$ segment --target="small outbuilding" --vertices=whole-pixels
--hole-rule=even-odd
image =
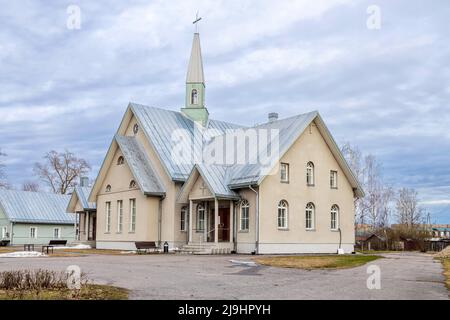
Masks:
[[[71,196],[38,192],[34,192],[11,190],[0,190],[0,245],[48,244],[50,240],[67,240],[69,243],[75,240],[75,214],[65,213]]]

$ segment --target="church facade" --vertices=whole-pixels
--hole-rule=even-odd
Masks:
[[[293,253],[335,253],[340,249],[347,253],[353,252],[355,239],[354,224],[355,213],[354,200],[363,196],[363,190],[350,169],[319,113],[315,111],[280,120],[276,114],[271,114],[267,123],[252,127],[246,127],[210,118],[205,102],[205,83],[199,33],[195,33],[186,82],[186,104],[179,112],[130,103],[109,148],[93,187],[74,192],[68,211],[77,213],[78,241],[94,240],[97,248],[134,250],[136,241],[153,241],[160,246],[167,242],[171,248],[206,253],[227,253],[231,252],[264,254]],[[233,159],[239,158],[241,153],[249,154],[247,161],[204,161],[203,155],[208,154],[217,160],[218,149],[209,152],[230,136],[234,139],[243,134],[244,138],[234,149]],[[253,159],[249,150],[254,145],[261,145],[262,140],[273,151],[277,145],[277,152],[264,164],[257,162],[262,150],[257,150]],[[278,140],[262,139],[267,132],[276,136]]]

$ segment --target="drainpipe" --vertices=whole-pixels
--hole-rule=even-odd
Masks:
[[[13,245],[13,230],[14,222],[11,222],[10,231],[10,245]]]
[[[259,192],[254,189],[251,185],[249,185],[249,189],[253,191],[256,195],[256,229],[255,250],[255,254],[258,254],[259,252]]]
[[[162,203],[163,199],[161,197],[159,201],[158,216],[158,247],[162,246],[161,245],[161,239],[162,217]]]
[[[233,249],[236,254],[237,252],[237,245],[238,223],[237,218],[238,220],[238,213],[237,215],[239,204],[238,200],[234,202],[233,213],[233,227],[232,225],[233,231]]]

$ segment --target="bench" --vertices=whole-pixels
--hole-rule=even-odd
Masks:
[[[41,251],[43,254],[45,250],[47,254],[49,254],[49,250],[50,248],[53,255],[54,250],[54,246],[66,246],[67,242],[67,240],[50,240],[48,245],[43,245]]]
[[[138,254],[142,254],[147,252],[149,250],[154,250],[158,249],[158,247],[154,241],[149,241],[151,242],[135,242],[135,244],[137,251]]]
[[[1,240],[0,242],[0,246],[7,246],[10,242],[10,240]]]

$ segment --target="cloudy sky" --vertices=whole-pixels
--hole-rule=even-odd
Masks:
[[[9,182],[19,188],[24,181],[33,179],[32,166],[47,151],[68,149],[87,159],[94,166],[90,178],[94,178],[129,101],[177,110],[184,105],[185,77],[194,28],[192,22],[198,9],[203,18],[200,29],[207,82],[207,104],[212,117],[248,125],[264,122],[269,112],[275,111],[284,117],[318,109],[339,143],[350,142],[365,152],[375,154],[383,163],[385,181],[395,187],[407,186],[418,189],[422,203],[438,222],[450,222],[450,5],[448,0],[416,1],[408,0],[264,1],[226,0],[202,1],[186,0],[174,1],[76,1],[0,0],[0,148],[8,155],[4,159]],[[68,28],[69,5],[77,5],[81,11],[81,29]],[[373,23],[370,5],[376,5],[381,11],[380,29]]]

